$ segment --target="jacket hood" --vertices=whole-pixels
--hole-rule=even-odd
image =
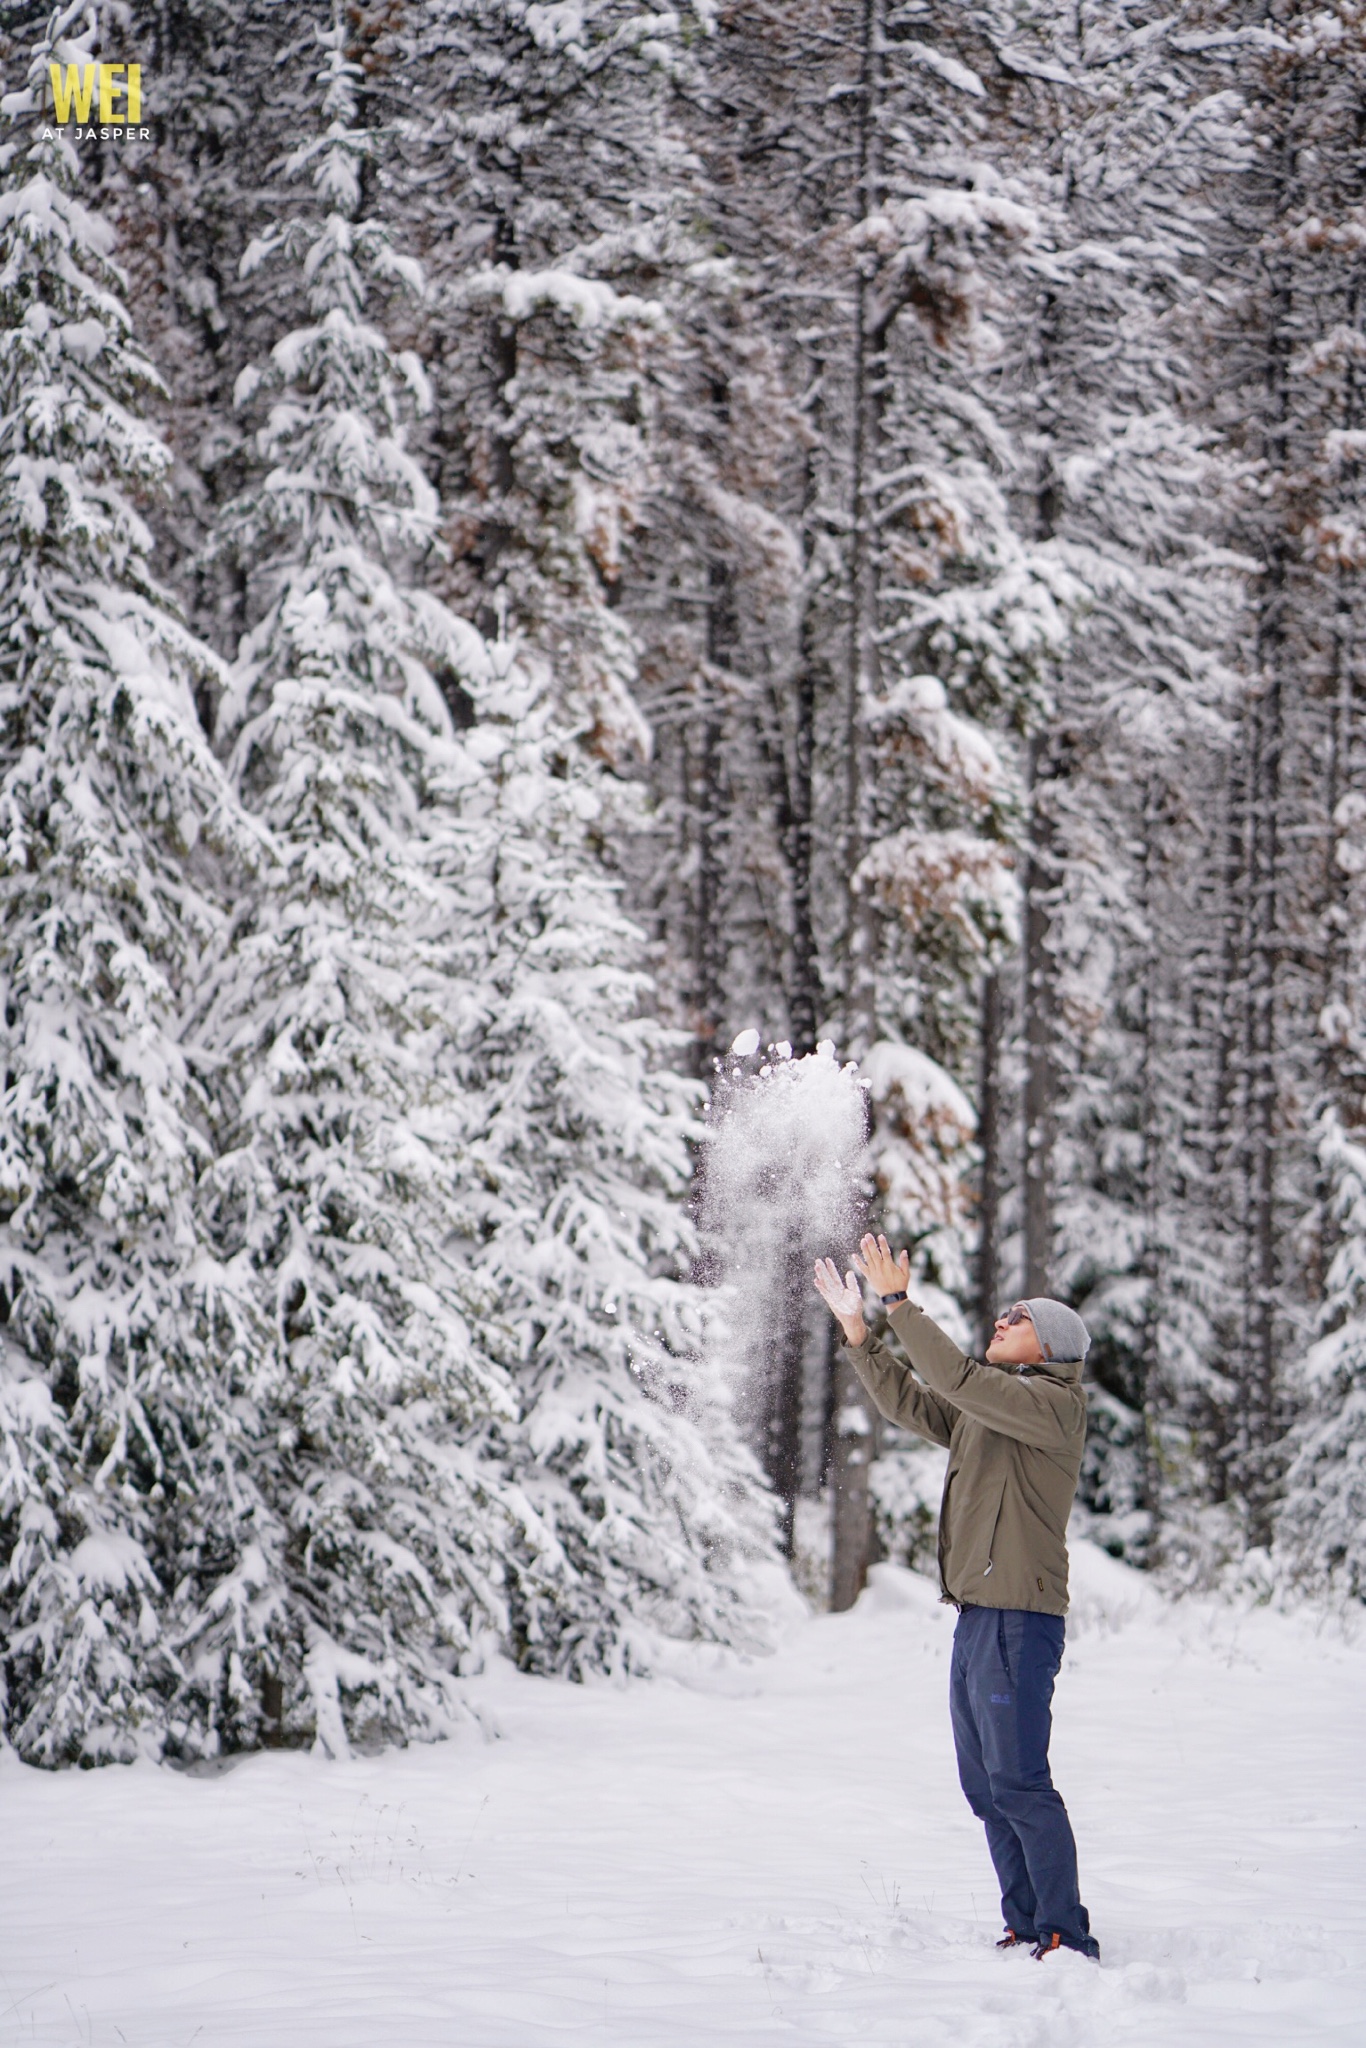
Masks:
[[[1013,1376],[1027,1378],[1048,1378],[1060,1384],[1075,1384],[1080,1381],[1083,1371],[1083,1360],[1046,1360],[1041,1363],[1019,1365],[998,1363],[984,1358],[983,1363],[990,1369]]]
[[[1046,1360],[1041,1364],[1006,1369],[1033,1377],[1047,1377],[1063,1384],[1074,1384],[1081,1380],[1084,1362],[1079,1360]]]

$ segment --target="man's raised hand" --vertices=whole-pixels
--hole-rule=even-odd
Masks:
[[[883,1296],[909,1290],[910,1256],[906,1249],[895,1255],[891,1251],[886,1236],[868,1233],[863,1238],[854,1261],[855,1267],[868,1281],[878,1295]]]
[[[865,1341],[867,1333],[862,1311],[862,1299],[855,1273],[851,1269],[842,1280],[835,1262],[828,1258],[815,1261],[814,1280],[817,1291],[841,1324],[848,1343],[857,1347]]]

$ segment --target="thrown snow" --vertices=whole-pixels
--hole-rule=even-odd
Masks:
[[[744,1667],[699,1664],[693,1681],[575,1688],[495,1670],[469,1687],[486,1727],[445,1745],[337,1765],[299,1754],[258,1754],[217,1775],[180,1775],[148,1766],[46,1776],[7,1759],[1,1778],[9,1846],[0,2042],[152,2048],[492,2048],[720,2048],[798,2042],[940,2048],[1304,2048],[1359,2039],[1366,2024],[1366,1785],[1360,1737],[1366,1649],[1308,1621],[1191,1602],[1167,1609],[1146,1583],[1084,1544],[1075,1547],[1076,1617],[1060,1684],[1054,1757],[1082,1845],[1084,1890],[1105,1952],[1103,1964],[995,1953],[996,1900],[980,1834],[955,1786],[945,1698],[952,1620],[926,1581],[884,1565],[854,1613],[802,1623],[776,1658]]]
[[[822,1041],[813,1054],[793,1059],[790,1043],[772,1046],[757,1072],[744,1066],[758,1051],[759,1033],[751,1027],[734,1040],[730,1067],[719,1061],[703,1174],[704,1222],[719,1283],[712,1296],[710,1348],[722,1373],[736,1390],[738,1413],[761,1435],[767,1424],[775,1380],[783,1370],[781,1354],[791,1333],[812,1312],[811,1267],[818,1254],[846,1261],[857,1233],[866,1160],[867,1094],[854,1066],[838,1062],[832,1041]]]

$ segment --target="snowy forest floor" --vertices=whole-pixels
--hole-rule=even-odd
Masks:
[[[568,1688],[496,1669],[470,1687],[489,1734],[335,1766],[302,1754],[260,1754],[207,1776],[142,1767],[47,1775],[6,1760],[0,1782],[7,1845],[0,2042],[118,2048],[448,2048],[712,2048],[785,2042],[902,2044],[914,2048],[1094,2048],[1359,2042],[1366,2027],[1366,1777],[1361,1750],[1366,1648],[1306,1619],[1161,1600],[1147,1584],[1085,1543],[1074,1548],[1074,1611],[1056,1705],[1053,1762],[1081,1840],[1083,1885],[1105,1961],[995,1953],[997,1906],[981,1833],[957,1792],[945,1699],[952,1618],[925,1581],[884,1566],[854,1613],[798,1625],[772,1661],[647,1686]]]

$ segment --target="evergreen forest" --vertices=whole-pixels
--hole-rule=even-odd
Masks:
[[[933,1570],[936,1476],[911,1440],[870,1418],[809,1287],[810,1260],[873,1224],[912,1250],[912,1292],[970,1350],[1015,1297],[1063,1298],[1091,1329],[1084,1527],[1168,1588],[1338,1603],[1366,1600],[1366,355],[1366,12],[1353,0],[545,0],[13,0],[0,8],[0,1529],[5,1738],[46,1766],[317,1742],[328,1753],[442,1735],[486,1657],[570,1679],[664,1669],[673,1641],[762,1650],[783,1569],[819,1604],[850,1606],[877,1556]],[[825,1195],[820,1138],[858,1156],[854,1206]],[[764,1100],[771,1161],[730,1141]]]

